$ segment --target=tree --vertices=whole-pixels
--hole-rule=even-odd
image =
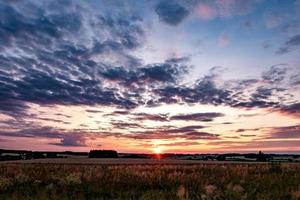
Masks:
[[[91,150],[89,153],[89,158],[118,158],[118,154],[117,151],[111,150]]]

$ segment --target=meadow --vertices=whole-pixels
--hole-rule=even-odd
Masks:
[[[51,199],[55,200],[80,199],[139,199],[144,200],[175,199],[189,199],[216,200],[220,199],[237,200],[296,200],[300,199],[300,165],[291,163],[263,163],[197,162],[182,162],[178,163],[174,162],[154,162],[136,163],[126,161],[125,163],[104,162],[104,164],[94,161],[89,163],[79,162],[80,159],[75,162],[57,162],[44,160],[42,163],[32,162],[4,162],[0,163],[0,200],[6,200],[10,199],[19,200],[46,200]]]

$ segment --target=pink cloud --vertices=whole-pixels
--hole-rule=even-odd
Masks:
[[[199,3],[199,5],[197,7],[196,12],[197,16],[204,20],[210,20],[216,17],[216,12],[212,6],[208,4],[203,3]]]
[[[211,1],[200,2],[195,9],[195,12],[197,16],[203,20],[211,20],[218,17],[219,18],[229,18],[238,15],[246,15],[250,13],[255,7],[258,0],[249,1],[239,0],[209,0]]]
[[[271,15],[269,14],[265,16],[264,21],[267,28],[274,28],[280,25],[284,20],[285,19],[281,16],[275,15]]]
[[[218,43],[220,47],[224,47],[228,45],[230,41],[229,37],[228,36],[228,35],[223,33],[223,35],[222,33],[219,37],[219,39]]]

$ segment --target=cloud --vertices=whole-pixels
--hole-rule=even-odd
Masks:
[[[184,142],[176,142],[172,143],[162,144],[159,146],[174,147],[172,146],[178,147],[178,146],[182,147],[189,146],[195,146],[203,144],[199,142],[190,141],[186,141]]]
[[[42,7],[39,3],[31,1],[14,3],[7,2],[1,2],[0,38],[4,40],[1,41],[0,58],[1,73],[0,78],[1,86],[1,100],[4,105],[0,109],[8,113],[8,109],[16,109],[20,112],[26,109],[26,103],[30,102],[40,104],[67,104],[76,105],[80,104],[91,105],[97,104],[108,105],[117,105],[123,107],[132,107],[135,103],[130,100],[128,96],[122,98],[118,92],[102,87],[103,83],[96,74],[111,67],[117,63],[126,67],[139,66],[140,60],[129,54],[131,50],[138,48],[143,42],[144,33],[139,17],[128,15],[105,15],[96,12],[88,3],[80,2],[58,3],[54,1],[46,1]],[[112,56],[116,59],[108,59]]]
[[[263,49],[267,49],[271,48],[271,43],[267,41],[264,41],[261,45],[261,46]]]
[[[221,34],[219,38],[219,39],[218,43],[220,47],[226,47],[230,42],[230,40],[227,34]]]
[[[270,139],[287,139],[292,138],[297,139],[295,138],[300,138],[300,125],[296,125],[294,126],[276,127],[270,129],[269,132],[269,137],[266,138]]]
[[[12,116],[16,117],[16,118],[20,116],[18,115],[25,116],[26,114],[25,110],[29,108],[23,101],[21,101],[9,98],[5,98],[5,96],[1,96],[3,97],[0,97],[0,109],[1,113]],[[5,88],[4,87],[0,85],[0,94],[1,92],[2,91],[6,91],[1,89]],[[6,93],[4,92],[3,92],[4,94]]]
[[[178,25],[181,22],[188,16],[189,12],[187,9],[178,3],[174,1],[172,1],[162,0],[164,1],[160,1],[155,7],[155,11],[161,21],[166,23],[167,24],[174,26]]]
[[[140,113],[134,113],[136,114],[132,114],[134,115],[134,119],[137,120],[146,120],[161,121],[168,121],[168,116],[164,115],[156,114]]]
[[[118,132],[114,130],[108,129],[110,130],[89,129],[75,129],[71,130],[67,129],[50,127],[31,124],[29,129],[27,124],[20,125],[18,129],[12,128],[6,131],[2,130],[0,132],[0,136],[15,137],[40,138],[56,139],[60,142],[54,142],[48,143],[52,145],[65,146],[88,146],[88,142],[94,138],[103,137],[101,138],[109,137],[131,139],[139,139],[143,140],[154,139],[172,139],[179,138],[177,139],[196,140],[212,140],[219,139],[219,135],[206,132],[198,130],[204,128],[207,126],[198,125],[184,126],[180,127],[168,126],[162,126],[150,128],[144,126],[138,123],[134,123],[117,121],[111,123],[112,127],[119,129],[123,132]],[[127,131],[122,131],[125,129]],[[139,128],[136,130],[134,129]]]
[[[60,142],[56,143],[50,143],[50,144],[59,146],[70,147],[82,147],[87,146],[86,141],[87,143],[87,139],[80,134],[67,134],[69,135],[64,135],[60,140]]]
[[[108,68],[98,73],[105,78],[112,81],[117,81],[126,86],[129,86],[135,84],[141,84],[162,83],[166,82],[167,83],[175,83],[179,77],[187,72],[188,66],[185,65],[185,59],[174,58],[167,60],[163,63],[150,64],[133,69],[128,70],[122,67]]]
[[[231,152],[235,150],[240,152],[243,151],[247,151],[256,152],[259,150],[269,151],[274,152],[281,152],[288,151],[292,152],[294,151],[298,152],[299,150],[299,140],[287,141],[282,141],[274,140],[276,141],[268,140],[256,140],[248,142],[232,141],[211,141],[208,143],[209,145],[218,146],[215,148],[224,151],[231,151]]]
[[[13,120],[2,121],[0,125],[12,131],[1,131],[2,135],[14,137],[41,137],[58,139],[56,145],[75,146],[83,146],[88,140],[89,131],[102,137],[139,138],[143,139],[160,138],[180,138],[189,140],[218,139],[220,135],[204,131],[198,131],[205,126],[164,127],[155,127],[151,129],[136,122],[136,120],[148,120],[169,123],[180,120],[190,122],[209,122],[225,115],[221,113],[184,113],[175,115],[163,114],[135,113],[134,108],[178,103],[187,105],[194,104],[203,104],[229,106],[237,108],[266,108],[299,116],[299,100],[298,91],[299,76],[286,64],[280,64],[272,66],[259,77],[248,79],[223,80],[222,76],[224,69],[220,67],[214,67],[195,81],[186,83],[184,78],[190,73],[190,57],[172,57],[161,62],[145,63],[134,54],[145,44],[146,28],[143,19],[138,13],[118,11],[107,9],[105,13],[92,7],[88,2],[67,1],[63,3],[55,1],[48,1],[41,4],[37,1],[20,1],[16,4],[9,1],[1,1],[0,7],[0,113],[11,116]],[[122,129],[128,128],[127,133],[101,129],[97,130],[67,130],[55,128],[36,127],[35,121],[40,120],[68,124],[68,120],[35,115],[27,111],[36,106],[53,106],[53,105],[76,106],[106,106],[112,108],[112,113],[107,114],[103,110],[103,117],[111,118],[125,117],[133,121],[110,121],[111,128]],[[162,1],[156,5],[156,11],[162,22],[175,26],[182,22],[193,9],[200,9],[200,14],[204,19],[228,18],[238,15],[245,15],[251,12],[255,7],[254,1],[205,1],[197,2],[195,8],[188,7],[183,1],[182,5],[175,1]],[[290,51],[299,46],[297,35],[288,40],[283,47],[286,51]],[[226,34],[221,34],[220,39],[220,46],[226,46],[230,40]],[[88,113],[101,113],[98,109],[86,109]],[[82,123],[80,127],[88,127],[87,123]],[[145,128],[145,131],[135,131],[139,128]],[[72,116],[60,114],[68,119]]]
[[[281,111],[286,113],[294,115],[300,117],[300,102],[296,102],[298,103],[289,104],[291,105],[286,105],[281,108]]]
[[[149,130],[132,132],[131,134],[123,135],[123,137],[127,137],[129,138],[145,140],[152,139],[175,139],[196,140],[214,140],[219,139],[219,134],[215,134],[202,131],[198,131],[197,129],[201,129],[205,127],[202,126],[188,126],[184,127],[180,127],[178,128],[172,127],[165,127],[157,128],[153,130]]]
[[[259,128],[255,128],[251,129],[237,129],[236,132],[240,132],[253,131],[258,131],[261,129]]]
[[[192,114],[185,114],[172,116],[171,115],[170,120],[176,120],[193,121],[200,121],[209,122],[218,117],[221,117],[225,115],[221,113],[194,113]]]
[[[199,3],[196,10],[196,14],[202,19],[205,20],[210,20],[214,18],[215,18],[216,14],[216,12],[212,6],[208,4],[204,3]]]
[[[83,132],[69,131],[62,129],[55,128],[51,127],[35,126],[31,126],[31,128],[25,128],[6,131],[0,131],[0,135],[4,136],[13,137],[19,137],[40,138],[57,139],[60,141],[57,143],[48,143],[52,145],[65,146],[87,146],[86,141],[87,143],[87,134]]]
[[[132,123],[120,121],[116,121],[118,122],[112,122],[111,124],[114,128],[121,129],[136,128],[144,128],[143,126],[138,123]]]
[[[283,46],[279,48],[276,52],[276,54],[280,54],[279,55],[288,53],[293,50],[299,47],[300,45],[300,34],[298,35],[296,35],[290,38],[285,42]]]
[[[102,113],[102,111],[98,110],[88,109],[84,111],[87,111],[85,112],[92,113]]]
[[[265,15],[264,20],[265,24],[267,28],[274,28],[280,25],[285,21],[285,17],[281,15],[275,14],[274,13],[270,14],[269,13]]]
[[[274,65],[270,67],[268,71],[263,72],[262,76],[263,80],[267,81],[273,84],[275,83],[279,83],[285,79],[287,72],[288,68],[286,64],[280,64],[278,65]]]
[[[212,1],[200,0],[202,1],[197,1],[194,12],[195,12],[196,16],[203,20],[211,20],[215,18],[219,18],[223,19],[230,18],[236,16],[241,16],[249,14],[250,12],[254,10],[256,6],[261,1],[257,0],[248,1],[238,0],[210,0]]]

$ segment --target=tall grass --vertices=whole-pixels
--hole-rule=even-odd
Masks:
[[[208,164],[186,165],[94,165],[50,164],[0,164],[0,199],[30,200],[53,199],[63,200],[69,199],[152,199],[156,200],[163,199],[207,199],[205,200],[219,199],[240,200],[245,199],[253,200],[257,199],[262,200],[296,200],[300,199],[300,165],[260,164],[241,164],[233,163],[231,164]]]

